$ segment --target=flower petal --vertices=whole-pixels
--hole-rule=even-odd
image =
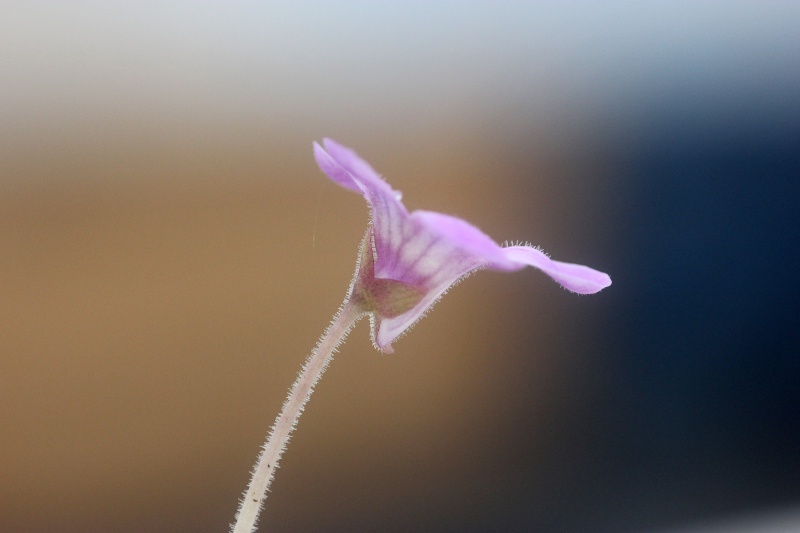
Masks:
[[[314,155],[317,163],[321,170],[333,181],[344,187],[356,192],[361,193],[361,189],[353,178],[349,171],[338,162],[326,151],[317,143],[313,142]]]
[[[428,233],[436,235],[461,250],[463,254],[468,255],[481,262],[496,264],[498,269],[515,269],[519,268],[516,263],[507,259],[503,248],[492,239],[475,226],[460,218],[436,212],[418,210],[411,213],[411,218],[421,224]]]
[[[607,274],[582,265],[554,261],[541,251],[528,246],[514,246],[503,249],[508,259],[521,265],[529,265],[541,270],[570,291],[581,294],[593,294],[611,285],[611,279]]]
[[[375,265],[375,277],[391,278],[393,260],[398,254],[404,243],[405,236],[413,232],[409,225],[409,213],[400,200],[400,193],[394,190],[364,161],[353,151],[329,139],[323,139],[324,148],[314,142],[315,157],[321,170],[333,180],[342,186],[362,194],[370,205],[373,228],[376,260]]]
[[[324,138],[323,141],[324,150],[340,165],[351,174],[357,178],[365,182],[380,182],[385,184],[376,171],[353,150],[338,143],[328,138]]]
[[[418,321],[450,287],[471,272],[483,267],[510,272],[530,265],[540,269],[570,291],[584,294],[595,293],[611,284],[610,276],[585,266],[553,261],[541,251],[528,246],[502,247],[476,227],[461,219],[439,213],[424,211],[409,213],[400,200],[400,193],[392,189],[372,168],[353,151],[328,139],[323,139],[323,147],[314,142],[315,157],[322,171],[340,185],[363,195],[371,208],[371,224],[364,242],[364,252],[369,254],[355,283],[368,307],[372,310],[373,338],[379,349],[390,354],[392,350],[391,343]]]
[[[415,305],[403,314],[393,317],[381,317],[376,322],[375,343],[384,351],[391,350],[391,343],[406,331],[428,311],[431,307],[451,286],[470,273],[488,264],[497,264],[507,270],[519,269],[523,266],[506,258],[501,247],[477,228],[461,219],[438,213],[423,211],[413,211],[405,225],[406,231],[401,249],[396,253],[385,256],[382,267],[375,266],[375,277],[390,277],[426,287],[428,291]]]

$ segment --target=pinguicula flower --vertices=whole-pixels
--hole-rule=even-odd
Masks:
[[[392,353],[391,343],[410,328],[454,283],[477,269],[486,268],[504,271],[513,271],[529,266],[538,268],[572,292],[587,294],[598,292],[612,283],[609,276],[585,266],[554,261],[538,249],[528,246],[501,247],[477,228],[462,219],[439,213],[419,210],[409,213],[401,201],[401,194],[393,189],[364,161],[353,151],[329,139],[324,139],[322,146],[314,142],[314,153],[320,169],[333,181],[364,196],[371,208],[371,223],[363,242],[359,268],[349,297],[363,302],[365,309],[371,313],[373,341],[378,348],[387,353]]]
[[[501,246],[474,226],[461,219],[440,213],[418,210],[409,213],[401,201],[401,194],[390,187],[372,168],[353,151],[329,139],[324,139],[322,146],[314,142],[314,155],[321,170],[334,182],[364,196],[370,208],[371,220],[361,244],[355,275],[342,306],[309,358],[291,389],[254,469],[250,484],[242,499],[233,533],[250,533],[255,530],[256,521],[279,460],[290,435],[316,383],[329,363],[334,352],[357,320],[366,315],[370,316],[373,344],[384,353],[393,353],[392,343],[422,317],[453,284],[474,271],[485,268],[502,271],[517,271],[529,265],[537,268],[570,291],[581,294],[595,293],[612,284],[609,275],[585,266],[552,260],[539,249],[528,246]]]

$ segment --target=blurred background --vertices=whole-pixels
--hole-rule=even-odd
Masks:
[[[265,531],[613,532],[800,531],[800,290],[796,281],[800,260],[800,4],[793,2],[140,2],[3,2],[0,31],[0,532],[226,532],[258,450],[298,369],[345,295],[368,216],[363,200],[326,180],[313,163],[311,142],[327,136],[354,147],[400,191],[407,206],[459,215],[497,239],[532,241],[560,260],[584,263],[611,274],[615,285],[591,298],[571,295],[537,272],[480,273],[454,289],[387,357],[371,348],[366,322],[356,327],[318,387],[284,459],[262,517]]]

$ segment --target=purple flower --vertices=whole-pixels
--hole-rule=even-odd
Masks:
[[[502,247],[478,229],[464,220],[443,214],[419,210],[409,213],[401,201],[401,194],[394,190],[364,161],[353,151],[329,139],[323,139],[323,147],[314,142],[315,158],[321,170],[339,185],[363,195],[370,206],[372,220],[362,243],[359,265],[347,298],[358,303],[371,317],[373,342],[382,352],[392,353],[391,343],[409,329],[455,283],[473,271],[482,268],[504,271],[513,271],[532,266],[541,270],[570,291],[583,294],[595,293],[610,285],[611,281],[608,275],[585,266],[554,261],[538,249],[528,246]]]

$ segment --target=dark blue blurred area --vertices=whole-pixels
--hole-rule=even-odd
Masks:
[[[603,439],[610,443],[606,476],[598,479],[598,494],[617,482],[629,495],[610,494],[607,511],[635,531],[638,525],[687,521],[800,503],[800,337],[798,323],[800,292],[796,278],[800,268],[800,126],[797,103],[755,102],[756,110],[723,103],[724,110],[710,115],[694,100],[666,99],[625,125],[634,129],[627,145],[618,149],[628,197],[621,207],[614,249],[627,252],[614,257],[614,302],[608,322],[609,361],[614,382]]]
[[[609,210],[600,216],[594,206],[580,219],[587,237],[575,248],[592,250],[593,265],[609,272],[615,283],[595,300],[582,299],[570,312],[583,336],[570,350],[583,352],[585,365],[593,365],[586,390],[574,389],[577,398],[563,408],[557,434],[542,436],[541,427],[529,426],[529,438],[544,440],[543,451],[534,455],[520,480],[521,506],[527,506],[516,527],[521,531],[642,532],[798,507],[800,501],[800,287],[795,279],[800,270],[800,100],[787,96],[800,93],[800,83],[792,73],[762,79],[745,74],[710,81],[684,73],[678,82],[657,84],[659,90],[630,92],[631,98],[610,98],[599,112],[603,118],[583,134],[588,140],[601,139],[600,149],[573,140],[568,157],[589,159],[580,172],[588,176],[568,194],[583,194],[586,188],[606,191],[587,201]],[[592,243],[599,231],[591,222],[594,215],[611,219],[606,243]],[[583,372],[569,361],[563,363],[566,374]],[[596,332],[587,331],[587,323],[603,316]]]

